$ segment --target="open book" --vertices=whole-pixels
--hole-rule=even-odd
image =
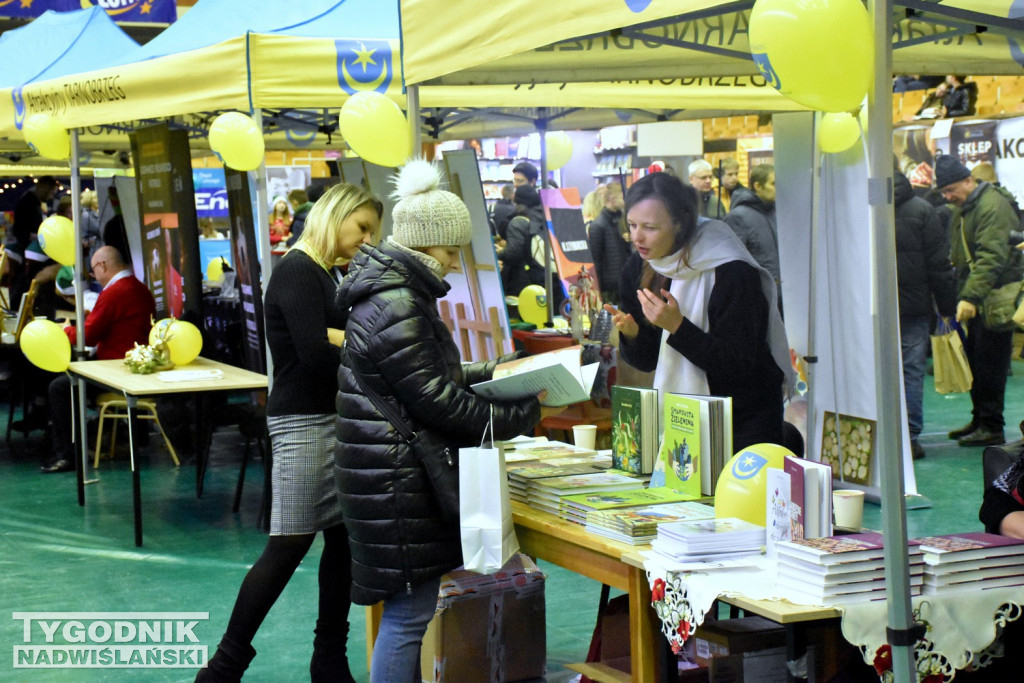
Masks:
[[[491,380],[474,384],[470,387],[479,395],[494,400],[514,400],[538,395],[542,390],[548,392],[543,404],[547,406],[562,406],[589,400],[591,389],[599,368],[599,362],[581,366],[582,347],[578,345],[543,353],[497,365]]]

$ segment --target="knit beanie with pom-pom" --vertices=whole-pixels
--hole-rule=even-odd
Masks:
[[[471,243],[472,225],[468,209],[456,194],[440,189],[441,176],[437,167],[424,159],[412,159],[394,177],[395,190],[391,196],[398,201],[392,212],[393,219],[392,240],[410,249],[438,246],[461,246]]]

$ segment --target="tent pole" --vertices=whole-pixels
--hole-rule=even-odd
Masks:
[[[807,393],[806,435],[807,441],[805,452],[811,452],[810,445],[816,438],[817,407],[816,402],[816,380],[818,369],[816,338],[816,321],[818,262],[818,252],[820,245],[820,232],[821,154],[817,138],[817,128],[819,123],[817,114],[812,114],[811,149],[810,167],[811,171],[811,223],[808,306],[808,323],[806,359]]]
[[[261,270],[261,292],[265,302],[266,292],[272,269],[272,250],[269,239],[269,202],[267,186],[266,165],[265,155],[256,171],[256,185],[257,193],[255,221],[256,220],[255,232],[259,246]],[[269,346],[265,340],[265,352],[268,382],[268,396],[273,382],[273,363]],[[254,108],[252,116],[259,130],[263,131],[263,117],[261,108]]]
[[[877,406],[900,406],[900,339],[898,326],[893,195],[891,93],[892,56],[891,33],[892,0],[870,0],[868,4],[875,48],[873,78],[868,93],[868,195],[874,268],[873,332],[875,359]],[[895,681],[905,683],[917,680],[913,652],[914,638],[908,636],[913,620],[911,606],[902,448],[902,410],[886,411],[877,421],[877,457],[881,467],[881,500],[885,553],[888,623]]]
[[[422,141],[420,121],[420,117],[419,94],[418,85],[412,85],[407,87],[406,95],[407,101],[407,118],[410,128],[413,156],[416,157],[422,155]]]
[[[83,262],[82,247],[81,190],[79,152],[79,129],[71,129],[70,134],[70,179],[72,202],[72,216],[75,252],[73,280],[75,293],[76,339],[74,358],[78,360],[85,360],[84,307],[84,277],[85,267]],[[86,386],[85,382],[72,376],[72,392],[77,391],[77,429],[72,429],[77,441],[79,462],[76,468],[76,482],[79,506],[85,506],[84,488],[85,474],[88,460],[87,445],[84,428],[86,415]]]
[[[547,327],[552,327],[554,314],[554,290],[551,283],[552,272],[551,267],[551,255],[552,251],[551,242],[554,237],[550,230],[543,240],[544,250],[544,287],[546,292],[547,310]],[[544,190],[547,179],[547,155],[546,134],[548,123],[546,107],[540,107],[538,111],[538,118],[535,124],[539,135],[541,156],[540,161],[540,166],[539,190]]]

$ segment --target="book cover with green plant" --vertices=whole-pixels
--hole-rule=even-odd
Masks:
[[[612,415],[612,468],[636,474],[648,474],[652,471],[654,457],[657,447],[657,390],[615,385],[611,391]]]
[[[701,496],[701,402],[690,397],[668,393],[664,397],[664,438],[652,482],[663,472],[664,486],[688,493],[696,498]]]

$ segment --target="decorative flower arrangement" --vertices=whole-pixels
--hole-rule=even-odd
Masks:
[[[703,615],[696,615],[688,599],[685,583],[680,577],[670,574],[667,581],[657,577],[652,584],[652,604],[662,624],[662,632],[668,640],[674,653],[679,654],[683,649],[685,642],[692,634],[696,624],[703,620]]]
[[[151,344],[147,345],[140,345],[136,342],[133,349],[126,352],[124,362],[133,374],[149,374],[159,371],[173,368],[175,364],[171,361],[170,352],[167,343],[172,336],[169,332],[170,325],[161,325],[154,328],[154,333],[150,336]]]
[[[876,652],[873,662],[873,666],[883,683],[892,683],[894,677],[891,645],[887,643],[880,646]],[[932,666],[931,657],[920,659],[915,656],[917,663],[917,676],[920,683],[944,683],[945,677],[937,668]]]

